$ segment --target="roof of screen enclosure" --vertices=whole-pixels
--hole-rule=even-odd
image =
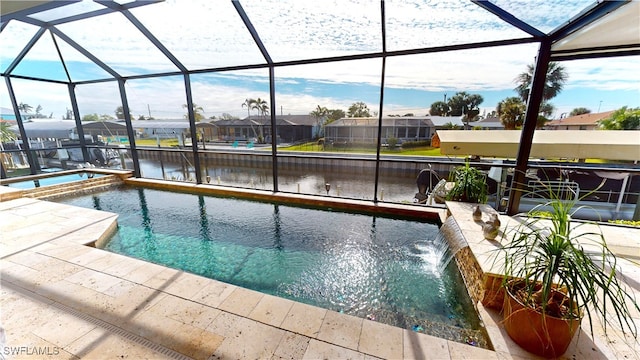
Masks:
[[[261,67],[268,64],[287,65],[414,54],[532,42],[537,42],[544,37],[552,38],[552,60],[640,54],[640,1],[569,1],[575,11],[553,24],[543,24],[551,30],[533,27],[534,19],[528,19],[526,6],[513,6],[514,2],[500,0],[471,2],[478,7],[470,10],[484,12],[492,25],[498,22],[516,31],[506,32],[517,36],[486,42],[472,42],[473,36],[469,35],[470,42],[466,44],[451,44],[403,49],[389,29],[397,28],[403,24],[385,24],[385,12],[391,13],[394,7],[405,6],[409,0],[353,0],[354,5],[343,8],[328,3],[324,8],[328,14],[338,14],[347,10],[360,8],[367,13],[380,13],[379,22],[367,29],[380,44],[369,51],[363,51],[357,43],[321,44],[316,52],[318,56],[309,58],[306,52],[298,52],[286,46],[289,36],[295,36],[298,41],[312,43],[319,29],[312,29],[308,33],[286,34],[287,18],[282,14],[286,9],[299,8],[302,14],[307,14],[310,2],[293,0],[268,3],[251,0],[241,1],[217,1],[216,7],[198,7],[199,10],[212,12],[203,17],[212,20],[206,24],[191,24],[191,19],[171,18],[171,10],[183,5],[179,2],[156,0],[138,1],[122,0],[112,1],[94,0],[19,1],[3,0],[1,7],[1,37],[20,36],[25,39],[24,48],[17,49],[12,61],[2,65],[2,75],[55,81],[80,83],[108,78],[131,78]],[[68,25],[74,23],[80,23],[87,27],[104,25],[94,21],[99,17],[108,17],[114,13],[121,13],[125,19],[110,18],[110,26],[127,26],[135,31],[124,42],[148,47],[150,56],[161,56],[167,59],[167,68],[144,70],[144,64],[138,64],[139,73],[128,73],[112,64],[112,55],[95,53],[83,46],[91,42],[79,28]],[[49,32],[54,40],[51,51],[56,51],[65,72],[65,78],[50,77],[45,74],[22,74],[16,69],[43,36]],[[229,50],[216,46],[216,40],[229,35],[238,44],[246,46],[247,64],[225,64],[222,55]],[[83,74],[76,74],[71,63],[67,61],[68,53],[74,50],[105,72],[102,78],[82,78]],[[175,44],[165,44],[162,40],[173,27],[187,27],[193,34],[193,48],[186,51]],[[140,19],[144,17],[145,9],[156,7],[169,13],[166,29],[148,29]],[[345,16],[323,17],[322,29],[350,29]],[[209,59],[212,65],[208,68],[190,64],[193,57],[190,50]],[[20,22],[31,25],[31,35],[15,32],[11,22]],[[123,50],[120,44],[109,44],[116,50]],[[430,45],[425,39],[422,44],[416,40],[416,45]],[[553,6],[554,2],[545,0],[545,6]],[[276,20],[271,19],[275,14],[283,15]],[[536,1],[526,2],[533,8]],[[451,0],[453,4],[464,0]],[[402,21],[398,16],[393,22]],[[407,18],[407,22],[416,20]]]
[[[618,130],[550,130],[536,132],[533,137],[530,156],[536,158],[556,158],[579,159],[595,158],[613,160],[623,160],[632,161],[640,159],[640,131]],[[520,144],[521,133],[517,130],[476,130],[472,131],[458,130],[438,131],[440,142],[441,153],[445,155],[468,155],[505,158],[515,158]]]
[[[418,40],[409,48],[394,37],[403,26],[401,16],[388,23],[385,16],[399,6],[406,6],[409,0],[356,0],[341,2],[339,6],[317,2],[329,16],[324,16],[321,24],[307,32],[292,34],[286,32],[287,23],[297,19],[286,19],[287,10],[295,8],[310,16],[319,8],[306,1],[279,0],[272,3],[250,0],[219,1],[213,6],[198,6],[198,10],[211,12],[200,18],[211,19],[203,25],[189,18],[172,17],[172,9],[185,3],[159,0],[136,1],[124,0],[111,1],[95,0],[18,1],[2,0],[1,8],[0,38],[18,36],[24,37],[24,48],[8,49],[3,45],[3,51],[16,53],[10,62],[3,63],[0,69],[2,76],[52,82],[81,84],[106,81],[237,70],[409,55],[539,42],[543,39],[551,41],[551,61],[634,55],[640,55],[640,1],[569,1],[574,12],[554,17],[556,24],[539,24],[527,14],[527,6],[537,6],[535,1],[515,6],[512,0],[477,1],[449,0],[448,3],[464,4],[465,9],[483,12],[492,24],[500,24],[509,35],[492,41],[473,42],[473,36],[469,34],[469,42],[450,44]],[[93,41],[82,32],[102,17],[110,17],[106,24],[131,28],[130,38],[124,39],[125,46],[147,46],[150,55],[166,59],[166,66],[147,70],[143,63],[127,68],[120,67],[114,57],[123,52],[123,44],[108,44],[112,51],[97,53],[86,47]],[[355,28],[348,20],[354,15],[336,16],[347,9],[360,9],[380,21],[369,25],[369,36],[379,41],[379,45],[365,50],[355,42],[320,44],[315,52],[297,51],[286,45],[292,36],[301,43],[313,44],[318,31],[334,31]],[[20,65],[46,36],[53,40],[49,51],[56,51],[62,70],[56,73],[22,73]],[[173,27],[186,27],[192,35],[188,49],[162,41]],[[144,25],[145,11],[153,7],[161,10],[169,21],[164,29],[150,29]],[[101,71],[102,75],[97,77],[75,72],[73,61],[78,61],[78,55]],[[216,44],[224,36],[233,38],[233,44],[240,45],[241,56],[224,57],[229,50]],[[246,59],[244,63],[225,63],[225,58]],[[211,62],[203,67],[202,61],[194,62],[194,55]],[[545,6],[553,6],[554,1],[544,1]],[[101,28],[100,32],[108,32],[109,28]],[[409,23],[416,18],[404,18]]]

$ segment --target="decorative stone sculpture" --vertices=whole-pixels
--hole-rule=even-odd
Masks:
[[[482,221],[482,212],[479,205],[477,205],[474,209],[472,215],[473,220],[477,222],[480,221]]]
[[[489,240],[493,240],[498,236],[501,223],[499,217],[497,213],[490,214],[490,219],[482,224],[482,227],[484,238]]]
[[[493,213],[490,215],[490,219],[489,221],[497,228],[499,228],[501,225],[501,221],[500,223],[499,217],[497,213]]]
[[[497,227],[492,221],[488,221],[484,223],[482,227],[484,238],[488,240],[494,240],[497,236],[499,233],[499,224]]]

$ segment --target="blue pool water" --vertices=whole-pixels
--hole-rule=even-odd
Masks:
[[[64,203],[118,213],[118,231],[106,246],[106,250],[168,266],[258,291],[405,328],[412,328],[456,341],[482,343],[478,317],[454,262],[439,270],[437,244],[439,229],[436,224],[375,216],[296,207],[226,198],[221,198],[136,188],[124,188],[60,201]]]
[[[61,175],[41,178],[37,180],[31,180],[12,183],[8,184],[9,187],[21,189],[32,189],[38,187],[62,184],[77,181],[83,180],[88,178],[86,173],[81,172],[76,174]],[[92,173],[91,174],[92,177],[97,178],[105,175]]]

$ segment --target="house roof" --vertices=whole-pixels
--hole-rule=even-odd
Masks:
[[[563,119],[553,120],[544,125],[546,126],[551,126],[582,125],[597,125],[598,122],[604,119],[609,117],[614,111],[607,111],[609,112],[594,113],[584,114],[573,116],[567,117]]]
[[[428,118],[430,119],[434,126],[438,127],[442,127],[450,123],[450,124],[460,126],[464,126],[464,122],[462,121],[462,117],[458,116],[429,116]]]
[[[171,121],[146,120],[132,120],[131,123],[133,128],[163,129],[169,128],[176,129],[187,129],[190,127],[189,123],[186,119],[182,121],[175,120]]]
[[[52,120],[48,121],[38,121],[24,122],[23,125],[26,133],[29,138],[67,138],[76,127],[76,124],[74,120]],[[18,133],[18,126],[14,124],[11,128],[14,132]]]
[[[469,125],[473,127],[478,126],[485,128],[498,129],[504,129],[504,126],[498,117],[491,116],[487,116],[487,117],[481,119],[475,122],[471,122]]]
[[[276,115],[276,125],[306,125],[313,126],[318,124],[318,119],[310,115]],[[265,125],[270,125],[271,121],[270,115],[266,115],[264,116],[250,116],[241,120],[246,121],[252,120],[254,124]]]
[[[114,131],[126,130],[126,126],[124,122],[108,121],[92,121],[90,122],[83,122],[82,126],[84,131],[93,130],[105,130]]]
[[[534,133],[530,157],[545,158],[576,158],[580,159],[593,158],[612,160],[638,160],[640,156],[640,131],[622,130],[542,130]],[[516,158],[520,144],[521,130],[438,130],[437,134],[441,142],[440,147],[442,155],[470,155],[511,158]]]
[[[214,124],[218,126],[245,126],[249,125],[249,121],[246,117],[245,119],[228,119],[216,120],[215,119]],[[252,124],[254,124],[255,125],[256,124],[252,122]]]

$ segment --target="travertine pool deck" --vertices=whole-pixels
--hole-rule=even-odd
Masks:
[[[413,358],[438,359],[516,359],[535,358],[512,344],[501,328],[498,313],[478,305],[496,351],[487,350],[279,298],[87,246],[106,237],[116,224],[116,214],[32,199],[21,198],[0,203],[1,319],[7,341],[1,357],[34,359],[113,358],[225,359],[230,358],[260,359]],[[610,343],[598,337],[594,343],[585,332],[565,356],[569,359],[598,358],[638,358],[638,343]],[[452,215],[461,218],[459,224],[465,236],[476,239],[477,224],[466,224],[466,208],[452,210]],[[640,281],[637,267],[624,268],[637,293]],[[629,234],[627,238],[636,240],[640,237]]]

